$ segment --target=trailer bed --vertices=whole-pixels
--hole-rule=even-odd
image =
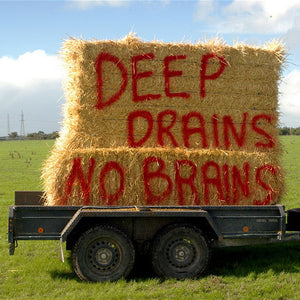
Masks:
[[[75,206],[31,206],[15,205],[9,207],[9,242],[16,240],[59,240],[64,229],[76,214],[81,216],[80,220],[85,218],[86,222],[94,218],[107,223],[122,219],[124,223],[130,223],[132,228],[131,231],[136,235],[144,235],[144,227],[149,225],[149,221],[152,225],[154,220],[158,222],[168,219],[171,222],[180,219],[182,223],[187,220],[195,222],[200,218],[206,217],[216,233],[219,243],[226,245],[226,239],[249,238],[270,239],[281,240],[285,238],[286,232],[286,214],[282,205],[266,206],[185,206],[181,207],[133,206],[124,207],[112,206],[105,207]],[[73,222],[73,228],[79,221]]]
[[[72,263],[75,271],[81,280],[98,281],[116,280],[129,274],[132,269],[135,259],[135,253],[145,253],[151,254],[152,267],[159,276],[167,278],[171,277],[179,279],[196,277],[202,274],[208,266],[211,248],[259,244],[296,240],[300,241],[300,209],[294,209],[286,212],[283,205],[259,206],[44,206],[41,198],[42,192],[16,192],[15,205],[9,206],[8,237],[10,254],[13,255],[18,241],[23,240],[59,240],[61,257],[64,262],[62,245],[66,241],[66,250],[72,250]]]

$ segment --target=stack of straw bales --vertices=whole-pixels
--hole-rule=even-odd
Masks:
[[[284,50],[278,42],[272,42],[263,47],[252,47],[242,44],[228,46],[217,40],[195,44],[167,44],[160,42],[142,42],[132,34],[119,41],[87,41],[72,39],[64,44],[63,52],[67,73],[65,88],[66,100],[64,125],[52,154],[44,165],[43,174],[47,205],[146,205],[229,205],[238,204],[242,205],[278,203],[283,192],[283,176],[280,165],[281,150],[277,135],[278,107],[278,92],[277,85],[281,72],[281,66],[284,60]]]

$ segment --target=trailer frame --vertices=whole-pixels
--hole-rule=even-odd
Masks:
[[[93,228],[98,228],[104,232],[112,230],[127,238],[136,252],[142,253],[153,252],[153,247],[166,236],[170,235],[167,231],[182,232],[181,241],[175,251],[188,258],[188,253],[194,251],[195,245],[202,243],[201,238],[205,241],[207,249],[215,247],[227,247],[300,240],[300,209],[299,214],[293,210],[293,214],[288,218],[289,213],[283,205],[253,206],[124,206],[42,206],[42,192],[26,192],[20,191],[15,193],[15,205],[9,206],[8,235],[10,254],[14,254],[17,243],[21,240],[59,240],[61,261],[64,261],[63,248],[63,243],[66,242],[66,249],[72,251],[78,247],[78,242],[86,232],[91,231],[95,233]],[[202,237],[191,247],[185,242],[184,227],[197,239],[197,235]],[[164,274],[162,267],[157,267],[158,275],[175,277],[181,272]],[[74,268],[80,279],[97,281],[97,277],[87,277]],[[113,249],[104,250],[107,245],[98,251],[103,256],[112,255]],[[178,267],[181,258],[176,254],[172,260],[178,259]],[[110,276],[99,280],[111,280]],[[72,262],[77,265],[82,262]],[[175,237],[172,243],[176,242]]]

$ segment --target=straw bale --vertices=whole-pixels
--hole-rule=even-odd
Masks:
[[[79,39],[71,39],[65,42],[62,53],[67,75],[64,85],[66,100],[63,126],[52,153],[44,165],[43,171],[46,205],[225,205],[261,205],[278,203],[283,193],[283,174],[280,164],[281,149],[277,132],[278,112],[278,83],[285,58],[285,50],[279,42],[273,41],[261,47],[250,46],[240,43],[230,47],[218,39],[192,44],[180,43],[144,42],[131,34],[119,41],[86,41]],[[104,60],[99,63],[99,57]]]
[[[283,192],[283,177],[281,167],[265,153],[235,151],[205,150],[192,150],[157,148],[143,148],[137,149],[123,147],[125,148],[99,148],[59,152],[54,152],[47,162],[42,177],[46,179],[45,189],[47,197],[46,205],[130,205],[252,205],[274,204],[278,202]]]
[[[177,113],[176,108],[171,107],[162,111],[172,110],[175,115],[176,119],[170,131],[176,142],[166,133],[161,134],[160,141],[158,135],[159,130],[158,117],[161,112],[152,110],[153,128],[149,137],[143,144],[144,147],[153,147],[158,146],[173,147],[198,148],[234,150],[242,150],[268,152],[272,155],[277,156],[280,152],[280,147],[276,125],[277,119],[277,114],[271,115],[270,119],[263,118],[258,118],[255,123],[257,128],[261,129],[271,137],[274,144],[271,148],[266,146],[270,144],[270,139],[260,132],[253,130],[253,120],[263,114],[252,112],[237,112],[233,110],[220,113],[214,113],[214,109],[209,109],[210,113],[204,113],[201,111],[194,111],[198,116],[190,117],[187,122],[187,128],[203,128],[203,135],[199,131],[194,133],[183,132],[184,126],[182,122],[183,117],[190,113],[189,107],[182,108],[181,112]],[[60,141],[63,149],[73,149],[95,147],[116,147],[120,145],[128,145],[129,136],[127,118],[126,112],[120,110],[118,114],[103,113],[103,118],[98,121],[99,131],[108,131],[112,134],[99,135],[90,133],[93,129],[93,124],[97,123],[90,114],[91,123],[78,123],[77,126],[68,125],[68,130],[64,130],[61,134]],[[149,121],[142,117],[137,117],[132,122],[134,141],[137,142],[145,136],[149,128]],[[173,115],[167,113],[162,119],[162,125],[166,127],[172,124]],[[115,119],[113,123],[106,122],[112,118]],[[203,125],[199,119],[199,114],[203,119]],[[232,121],[234,129],[228,124]]]
[[[95,147],[108,147],[131,146],[128,140],[128,116],[135,111],[148,111],[154,118],[154,129],[148,140],[141,147],[151,147],[162,146],[158,143],[156,130],[158,113],[168,110],[174,110],[178,116],[170,131],[178,142],[178,147],[186,147],[183,141],[181,117],[190,112],[196,112],[202,115],[206,125],[207,139],[213,140],[212,117],[217,114],[219,129],[223,133],[222,122],[223,116],[230,116],[238,131],[244,113],[248,113],[245,141],[241,148],[232,140],[229,147],[221,143],[216,147],[210,142],[208,148],[219,148],[227,150],[260,151],[276,153],[279,149],[276,129],[278,117],[278,90],[277,83],[280,77],[281,67],[284,60],[284,48],[277,42],[273,42],[261,47],[255,47],[239,44],[232,46],[225,45],[222,41],[212,40],[205,43],[189,44],[180,43],[142,42],[132,34],[119,41],[88,41],[73,39],[65,42],[62,53],[68,74],[65,84],[66,99],[64,129],[66,133],[62,135],[65,140],[59,143],[67,145],[69,149],[86,148],[89,144]],[[117,57],[127,70],[128,81],[123,93],[115,103],[100,110],[94,106],[98,103],[97,84],[97,76],[95,62],[100,53],[108,53]],[[205,80],[205,98],[200,92],[200,76],[203,56],[209,53],[213,53],[224,58],[227,64],[223,72],[216,80]],[[104,102],[119,91],[122,83],[122,74],[113,62],[103,62],[102,66],[103,84],[102,89]],[[153,53],[153,59],[145,59],[137,61],[137,73],[152,72],[152,74],[137,80],[137,91],[140,96],[149,94],[160,95],[159,99],[155,99],[137,102],[133,101],[132,78],[132,56]],[[256,115],[268,115],[272,120],[263,128],[274,140],[277,147],[256,147],[257,140],[263,142],[266,138],[252,129],[251,122]],[[182,75],[170,76],[170,93],[183,93],[188,94],[188,98],[167,96],[165,90],[164,59],[170,55],[185,56],[185,58],[175,59],[169,63],[169,70],[182,72]],[[137,138],[147,132],[148,124],[143,118],[139,118],[139,122],[133,127]],[[218,58],[208,59],[206,75],[213,74],[219,70],[220,62]],[[201,149],[201,141],[193,135],[194,142],[190,143],[189,148]],[[175,146],[165,137],[164,146]]]

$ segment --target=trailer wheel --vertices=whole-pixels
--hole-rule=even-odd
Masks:
[[[166,278],[174,278],[178,279],[193,278],[200,276],[206,269],[208,265],[210,257],[210,248],[200,229],[191,225],[174,224],[169,226],[168,226],[158,234],[154,241],[152,249],[152,262],[154,271],[161,277]]]
[[[135,256],[135,251],[131,241],[122,231],[110,226],[103,225],[94,227],[83,233],[74,246],[72,253],[72,261],[74,269],[79,278],[86,281],[114,281],[127,276],[133,268]]]

